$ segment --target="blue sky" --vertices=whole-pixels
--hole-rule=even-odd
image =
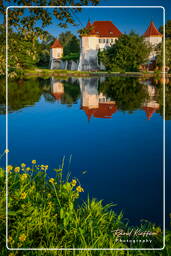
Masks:
[[[147,28],[151,20],[153,20],[157,28],[162,25],[163,21],[163,10],[160,8],[130,8],[122,8],[118,9],[114,8],[84,8],[81,12],[76,14],[75,21],[79,25],[75,27],[70,24],[67,29],[60,28],[57,24],[57,20],[53,19],[52,24],[45,28],[56,37],[62,32],[69,30],[76,34],[78,30],[85,26],[89,18],[91,22],[98,20],[111,20],[118,28],[122,33],[128,33],[132,30],[140,34],[143,34]],[[115,0],[101,0],[99,5],[102,6],[157,6],[161,6],[165,7],[166,11],[166,20],[171,19],[171,0],[119,0],[121,1]]]

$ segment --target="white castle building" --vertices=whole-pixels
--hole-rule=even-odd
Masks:
[[[116,26],[110,21],[96,21],[91,24],[89,20],[83,32],[80,35],[80,58],[77,69],[81,71],[82,70],[101,70],[105,69],[102,63],[98,63],[98,51],[106,48],[110,46],[115,43],[122,34]],[[149,62],[155,60],[156,54],[154,49],[158,44],[162,42],[162,34],[158,31],[153,22],[152,21],[143,36],[145,41],[150,43],[153,48],[150,54],[149,58]],[[51,68],[53,68],[53,64],[56,60],[57,63],[62,56],[63,50],[62,46],[57,39],[51,47]]]

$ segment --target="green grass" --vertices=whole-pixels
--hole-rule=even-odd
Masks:
[[[153,232],[153,246],[147,243],[145,247],[162,247],[162,234],[160,228],[155,225],[148,222],[142,222],[139,227],[131,227],[124,219],[122,213],[116,214],[111,205],[104,205],[103,202],[88,198],[83,204],[78,200],[81,194],[86,192],[86,188],[82,188],[79,179],[72,179],[69,174],[64,180],[63,173],[63,167],[64,163],[62,163],[61,168],[53,170],[53,178],[48,176],[48,166],[38,164],[33,161],[30,168],[24,164],[15,167],[11,166],[8,167],[8,180],[9,194],[8,199],[9,217],[9,227],[8,246],[11,248],[116,248],[137,247],[142,247],[142,244],[136,243],[134,245],[118,241],[114,231],[118,229],[124,230],[128,232],[132,229],[135,230],[139,228],[143,231],[149,231]],[[82,255],[152,255],[160,255],[160,252],[155,252],[149,251],[143,252],[105,251],[49,251],[41,252],[43,251],[13,252],[9,253],[5,247],[5,172],[3,168],[0,168],[0,221],[1,219],[0,231],[1,235],[0,248],[2,256],[9,255]],[[168,231],[167,239],[170,245],[164,250],[162,255],[170,256],[170,249],[171,233]],[[134,239],[138,238],[134,235]]]

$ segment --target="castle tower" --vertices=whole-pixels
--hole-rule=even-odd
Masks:
[[[51,46],[50,53],[51,70],[52,69],[56,68],[60,68],[60,61],[63,55],[63,47],[58,39],[57,38]]]
[[[98,51],[103,49],[113,44],[118,37],[122,34],[117,28],[111,21],[95,21],[92,25],[89,20],[88,24],[80,35],[81,39],[81,50],[80,59],[79,63],[78,70],[97,70],[101,67],[98,63]]]
[[[156,56],[156,53],[155,48],[158,44],[162,42],[162,39],[163,35],[158,31],[153,22],[152,21],[144,34],[144,37],[145,41],[150,43],[150,44],[153,48],[153,49],[150,54],[149,59],[150,60],[154,60]]]

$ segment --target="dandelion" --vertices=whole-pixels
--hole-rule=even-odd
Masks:
[[[26,236],[27,235],[23,234],[19,236],[19,241],[24,242],[26,240]]]
[[[30,171],[30,167],[28,167],[27,166],[26,171]]]
[[[20,176],[21,181],[25,181],[23,180],[27,179],[28,174],[27,176],[27,174],[24,174]]]
[[[23,201],[26,197],[27,195],[24,191],[22,194],[21,192],[21,197],[20,197]]]
[[[25,162],[24,164],[23,162],[21,165],[22,168],[25,168],[26,166]]]
[[[50,178],[49,181],[51,184],[54,184],[55,182],[54,178]]]
[[[76,186],[77,181],[74,179],[71,181],[72,186]]]
[[[32,160],[32,164],[36,164],[36,160]]]
[[[17,172],[15,173],[20,172],[20,167],[15,167],[14,172]]]
[[[7,169],[9,173],[13,168],[13,166],[12,165],[8,165]]]
[[[84,190],[81,186],[77,186],[76,189],[78,192],[84,192]]]

